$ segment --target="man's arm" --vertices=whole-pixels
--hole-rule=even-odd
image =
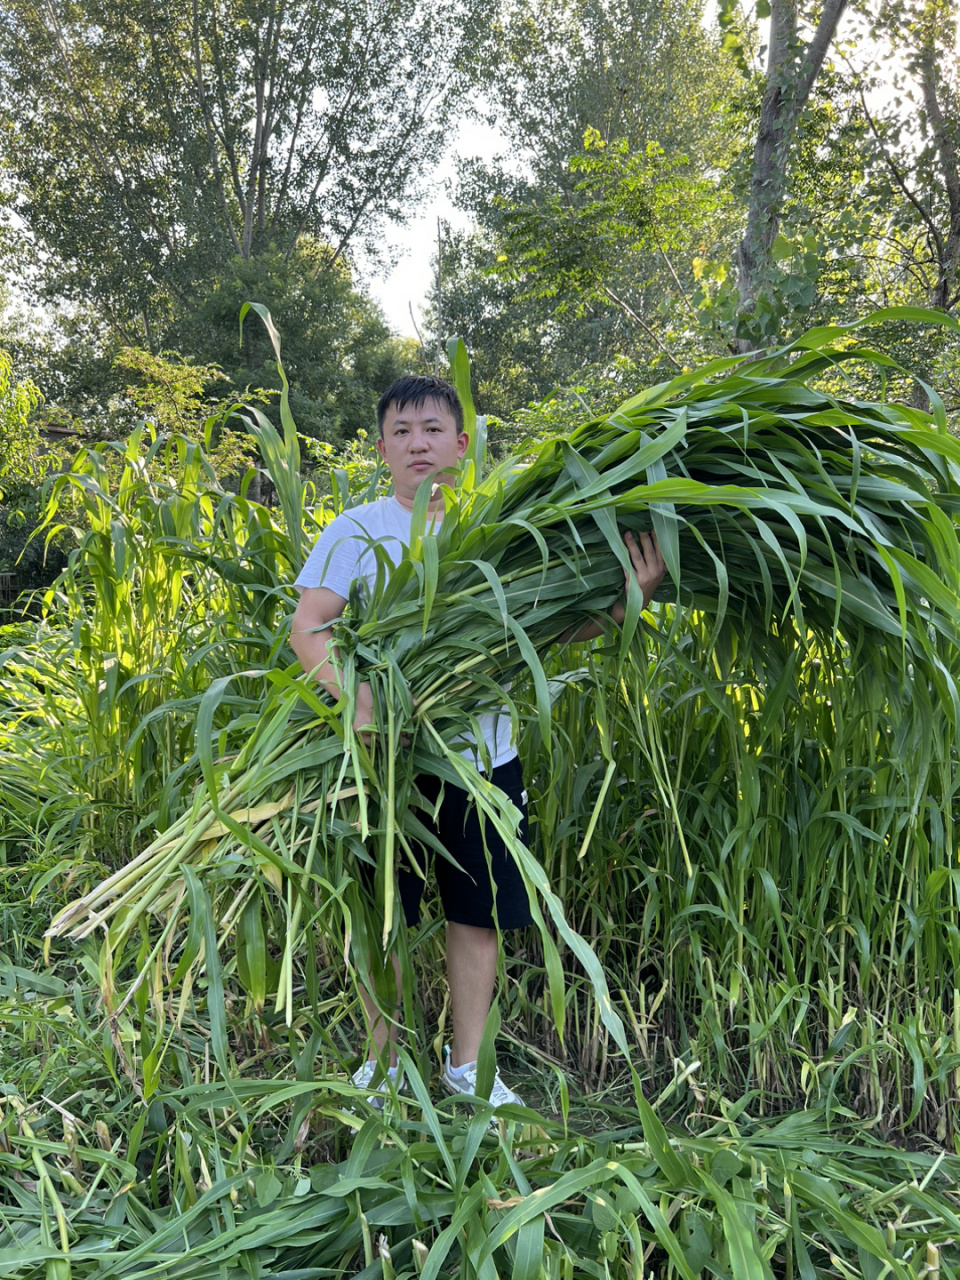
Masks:
[[[643,592],[643,608],[646,609],[665,574],[666,568],[655,534],[643,532],[639,533],[639,542],[632,532],[628,531],[624,537],[631,563],[633,579]],[[603,627],[598,621],[591,621],[584,624],[578,629],[565,634],[561,639],[561,643],[588,641],[603,635]],[[625,605],[619,599],[610,610],[610,617],[618,626],[623,624],[625,617]],[[625,573],[625,587],[629,588],[630,575]]]
[[[345,598],[327,588],[318,587],[303,589],[292,619],[290,639],[291,647],[305,672],[312,675],[333,698],[339,699],[342,693],[338,668],[336,664],[337,651],[332,639],[332,625],[342,614],[347,602]],[[373,718],[373,701],[369,684],[361,683],[357,691],[357,705],[354,727],[357,731],[370,728]]]

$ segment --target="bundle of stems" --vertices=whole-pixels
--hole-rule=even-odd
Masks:
[[[253,733],[231,754],[229,729],[214,741],[213,720],[229,681],[218,681],[201,703],[194,768],[203,779],[182,817],[130,865],[60,913],[50,932],[80,937],[101,926],[115,955],[152,910],[164,913],[164,954],[169,952],[183,902],[195,913],[199,898],[180,892],[184,866],[205,867],[214,895],[203,906],[219,924],[221,945],[239,918],[238,895],[252,892],[238,870],[248,858],[262,871],[257,885],[282,899],[285,920],[276,983],[277,1006],[293,1016],[293,969],[304,932],[333,900],[356,940],[364,929],[385,944],[400,926],[393,888],[395,860],[432,841],[417,813],[418,777],[428,773],[469,790],[483,817],[499,829],[521,866],[543,939],[554,1020],[563,1025],[563,970],[540,904],[594,981],[603,1022],[625,1053],[626,1040],[593,951],[569,926],[541,868],[517,838],[518,813],[464,753],[464,738],[480,739],[477,715],[502,708],[516,723],[535,721],[544,744],[550,744],[551,689],[542,665],[546,652],[589,619],[603,616],[623,591],[628,559],[622,530],[654,529],[669,570],[660,596],[676,600],[675,627],[689,608],[711,617],[714,639],[761,645],[771,629],[888,649],[904,672],[920,665],[955,709],[960,701],[938,647],[956,643],[960,600],[960,556],[954,520],[960,494],[960,446],[948,433],[939,401],[928,414],[905,406],[846,399],[810,384],[843,384],[843,362],[854,360],[884,370],[891,362],[834,331],[816,331],[792,346],[750,362],[723,360],[634,396],[613,414],[538,445],[480,477],[469,463],[457,489],[445,488],[443,521],[428,516],[429,487],[424,485],[414,507],[411,545],[397,566],[378,548],[382,571],[365,599],[356,593],[336,630],[344,695],[332,708],[296,673],[265,672],[267,691]],[[625,624],[608,651],[621,662],[645,628],[639,588],[627,589]],[[357,687],[363,680],[372,686],[379,733],[370,746],[352,731]],[[376,911],[342,886],[353,883],[350,855],[376,864]],[[245,929],[245,971],[258,964],[263,991],[262,933]],[[162,952],[159,943],[139,950],[141,979]]]

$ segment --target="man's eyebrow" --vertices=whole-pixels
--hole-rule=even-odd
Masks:
[[[412,418],[405,416],[399,416],[394,418],[391,425],[395,426],[400,425],[408,425]],[[420,420],[427,423],[442,423],[443,419],[439,414],[420,419]]]

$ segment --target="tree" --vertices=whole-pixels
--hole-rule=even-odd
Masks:
[[[332,247],[320,270],[334,270],[354,245],[373,242],[384,220],[403,220],[420,176],[430,167],[462,94],[480,11],[479,0],[353,0],[349,6],[303,0],[218,0],[206,5],[181,0],[159,7],[144,0],[52,0],[43,6],[12,0],[0,16],[0,68],[6,89],[0,145],[14,204],[26,225],[42,290],[47,297],[95,305],[120,341],[157,350],[174,318],[194,314],[226,264],[275,253],[292,263],[305,236]]]
[[[521,0],[492,31],[502,71],[490,88],[497,123],[510,140],[510,165],[465,165],[459,202],[477,216],[478,236],[444,253],[441,315],[446,326],[459,314],[458,329],[485,361],[489,337],[498,332],[498,367],[535,370],[539,394],[626,354],[648,366],[681,364],[703,351],[704,339],[692,302],[694,257],[732,251],[733,230],[717,177],[728,166],[737,135],[726,105],[742,88],[735,62],[722,55],[719,38],[705,30],[698,0],[617,0],[604,4],[591,0]],[[462,297],[470,297],[478,318],[463,315]]]
[[[883,65],[872,72],[858,67],[855,51],[849,54],[865,136],[865,197],[877,211],[864,247],[869,251],[871,293],[883,304],[914,303],[953,313],[960,304],[960,53],[956,7],[948,0],[884,0],[865,15],[863,25],[871,39],[889,51]],[[960,345],[949,331],[936,329],[919,341],[916,334],[896,333],[891,336],[891,351],[940,390],[952,408],[960,407]],[[917,405],[928,407],[923,388],[915,384],[909,391]],[[881,79],[888,93],[878,104],[871,93],[877,79]]]
[[[505,418],[530,401],[540,401],[560,385],[576,384],[580,393],[595,380],[593,370],[603,367],[608,374],[610,353],[631,343],[626,320],[611,306],[598,306],[581,315],[556,316],[556,299],[540,296],[526,272],[502,270],[503,244],[477,230],[465,232],[445,228],[443,237],[443,293],[433,290],[427,319],[432,333],[436,331],[438,311],[446,333],[463,335],[470,352],[471,380],[478,409],[485,414]],[[497,444],[499,427],[491,431],[491,441]]]
[[[356,289],[347,260],[330,261],[335,250],[302,236],[293,255],[265,251],[253,259],[231,258],[194,311],[178,319],[169,329],[170,346],[181,351],[203,351],[205,361],[215,362],[239,392],[248,386],[279,392],[280,379],[269,337],[253,318],[244,325],[241,344],[237,318],[245,301],[253,299],[267,306],[282,337],[284,366],[291,384],[291,407],[299,429],[312,437],[338,444],[373,424],[375,405],[384,387],[418,363],[413,342],[393,337],[378,307]]]
[[[960,56],[956,47],[957,14],[948,0],[885,0],[853,15],[844,39],[836,41],[797,123],[770,259],[752,314],[745,318],[741,338],[794,333],[810,324],[850,321],[876,308],[910,305],[953,311],[960,302],[960,176],[957,151],[960,140]],[[948,327],[888,326],[878,338],[890,354],[960,402],[960,368],[956,339]],[[920,387],[905,383],[901,394],[924,400]]]
[[[942,0],[927,0],[919,16],[917,61],[925,111],[925,121],[939,169],[941,192],[946,209],[945,232],[941,232],[929,219],[923,219],[934,251],[935,277],[931,282],[930,300],[933,305],[944,310],[952,310],[960,300],[957,284],[960,265],[960,129],[960,59],[957,55],[957,17],[955,8]],[[952,51],[951,79],[938,55]]]
[[[704,28],[701,0],[517,0],[491,28],[492,56],[500,60],[501,72],[489,87],[491,114],[532,180],[570,191],[577,182],[568,168],[570,156],[582,150],[585,131],[592,127],[604,139],[625,138],[634,152],[653,141],[669,155],[684,151],[697,170],[715,163],[725,155],[726,143],[718,124],[720,100],[736,89],[735,67],[719,58],[719,41]]]
[[[862,74],[858,76],[860,103],[873,145],[871,183],[874,192],[887,188],[895,203],[899,254],[911,279],[910,298],[949,312],[960,303],[960,129],[960,51],[957,47],[958,26],[955,7],[946,0],[886,0],[869,24],[871,38],[884,41],[902,64],[888,74],[894,92],[890,104],[878,112],[870,108]]]
[[[634,332],[633,342],[644,341],[679,369],[681,362],[670,346],[684,343],[683,325],[671,314],[675,307],[697,331],[698,317],[677,270],[678,263],[688,262],[721,204],[713,182],[693,175],[685,153],[668,157],[655,141],[635,151],[625,137],[608,141],[589,127],[584,134],[583,149],[569,158],[568,171],[578,180],[570,193],[546,193],[533,202],[503,205],[504,271],[527,275],[529,296],[558,299],[558,311],[613,308]],[[670,338],[658,333],[665,319]]]

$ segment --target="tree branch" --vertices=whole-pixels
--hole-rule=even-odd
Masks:
[[[318,175],[306,203],[298,226],[288,248],[287,258],[293,253],[296,243],[305,232],[318,195],[329,168],[329,164],[335,148],[335,142],[340,126],[346,118],[361,83],[365,81],[365,74],[371,42],[373,38],[373,26],[367,29],[363,50],[363,56],[355,61],[354,73],[345,98],[337,114],[335,123],[328,128],[328,143],[325,154],[318,168]],[[340,248],[338,247],[334,259],[339,256]]]
[[[232,214],[227,200],[223,177],[222,167],[217,149],[216,129],[208,103],[208,99],[203,79],[203,72],[199,38],[199,18],[197,0],[194,0],[191,30],[191,48],[194,72],[193,80],[197,93],[197,98],[209,151],[211,168],[213,174],[218,199],[231,244],[237,254],[241,255],[241,246],[234,227]]]
[[[673,364],[678,370],[682,371],[682,366],[655,333],[629,305],[621,298],[607,284],[602,284],[601,289],[629,318],[639,325],[651,340],[658,348]]]
[[[115,150],[109,155],[101,145],[98,136],[98,122],[90,108],[73,69],[68,40],[54,5],[47,0],[45,8],[59,58],[71,95],[71,103],[75,103],[84,127],[78,131],[86,144],[87,151],[100,173],[106,187],[116,192],[121,205],[131,218],[136,234],[144,246],[149,242],[134,211],[134,203],[138,203],[145,223],[173,257],[174,249],[167,227],[155,217],[149,202],[134,202],[134,188],[128,177],[120,157]],[[172,282],[167,282],[171,291],[183,301],[183,295]]]
[[[826,0],[817,28],[809,44],[801,65],[797,96],[799,105],[798,114],[808,99],[834,37],[840,19],[849,0]]]
[[[909,188],[905,178],[888,151],[867,105],[862,86],[858,85],[858,92],[865,118],[878,145],[883,159],[891,173],[896,184],[906,198],[917,212],[934,241],[939,256],[942,250],[942,242],[939,231],[933,219],[920,200]]]
[[[294,119],[286,144],[286,159],[282,175],[275,195],[270,226],[271,235],[275,233],[286,201],[295,158],[308,107],[312,100],[313,88],[309,80],[303,76],[294,101]],[[300,25],[296,30],[292,41],[297,48],[306,38],[306,46],[303,51],[303,65],[312,65],[321,24],[314,20],[309,37],[305,37],[308,17],[312,17],[316,11],[313,6],[304,5]],[[289,61],[281,66],[277,96],[282,100],[287,94],[287,82],[292,79],[289,73]]]
[[[229,165],[234,192],[242,219],[245,219],[246,209],[243,184],[230,124],[230,107],[223,74],[224,59],[217,17],[217,4],[215,0],[211,7],[212,38],[211,43],[212,66],[215,74],[222,124],[220,136]],[[193,0],[193,7],[197,36],[199,40],[199,17],[197,0]],[[202,75],[202,62],[198,64]]]

